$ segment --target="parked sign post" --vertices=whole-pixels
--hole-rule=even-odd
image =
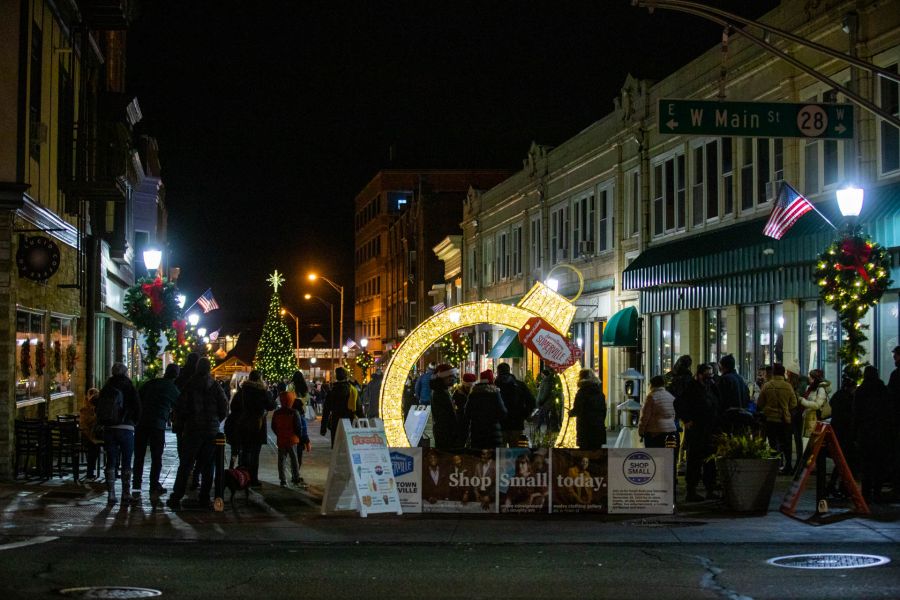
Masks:
[[[731,102],[673,99],[659,99],[658,132],[665,134],[790,138],[852,139],[854,134],[854,107],[850,104],[834,104],[755,102]]]

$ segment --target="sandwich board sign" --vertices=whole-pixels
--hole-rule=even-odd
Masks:
[[[348,419],[341,419],[338,427],[322,504],[322,514],[344,510],[358,510],[362,518],[371,513],[390,513],[402,514],[402,510],[383,423],[380,419],[360,419],[353,423]]]
[[[431,407],[428,405],[417,405],[410,408],[404,426],[408,441],[411,447],[417,447],[425,433],[431,434]]]

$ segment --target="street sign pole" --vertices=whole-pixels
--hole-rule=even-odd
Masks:
[[[685,135],[708,135],[717,136],[834,139],[852,139],[854,135],[854,107],[849,104],[784,103],[769,102],[726,102],[701,100],[659,99],[658,130],[662,134]]]

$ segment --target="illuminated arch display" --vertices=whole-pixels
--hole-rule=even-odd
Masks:
[[[567,332],[577,309],[572,303],[538,281],[516,306],[484,301],[453,306],[427,319],[413,330],[393,354],[387,366],[379,400],[380,414],[383,418],[388,441],[391,446],[398,447],[409,446],[402,419],[402,399],[405,381],[411,369],[426,350],[444,336],[458,329],[484,323],[498,325],[518,331],[532,316],[540,316],[560,332]],[[561,374],[561,378],[564,407],[560,432],[554,445],[558,447],[576,447],[576,436],[574,424],[568,415],[575,395],[580,364],[576,363]]]

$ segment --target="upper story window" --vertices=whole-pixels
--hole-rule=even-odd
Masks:
[[[880,175],[894,174],[900,170],[900,129],[881,119],[878,131],[879,141],[878,171]],[[878,103],[883,110],[896,117],[900,115],[900,83],[879,76],[877,80],[878,90]],[[898,73],[898,60],[894,58],[893,62],[887,65],[886,69],[895,73]],[[894,51],[895,56],[898,52]]]
[[[697,227],[708,221],[715,221],[725,216],[733,214],[734,208],[733,183],[733,151],[731,138],[722,138],[702,142],[691,150],[691,225]]]
[[[844,140],[823,139],[825,140],[807,139],[801,151],[803,182],[803,187],[800,191],[807,195],[811,195],[835,188],[844,178],[844,171],[845,153],[849,147]],[[845,100],[833,89],[825,89],[825,85],[817,85],[804,90],[805,102],[839,103]],[[842,74],[832,78],[843,85],[847,84],[848,75]]]
[[[529,256],[530,264],[530,268],[533,272],[538,269],[542,269],[542,221],[540,215],[532,218],[530,222],[530,234],[529,243],[530,251]]]
[[[639,169],[634,169],[626,175],[627,196],[625,220],[626,225],[625,229],[627,238],[639,234],[640,220],[640,178]]]
[[[551,211],[550,248],[550,258],[553,265],[557,264],[566,258],[569,245],[569,224],[570,208],[567,201]]]
[[[483,259],[483,285],[488,286],[493,284],[495,280],[494,261],[494,239],[492,236],[484,239],[483,244],[482,261]]]
[[[412,196],[412,191],[392,191],[387,193],[388,204],[387,209],[389,213],[394,214],[401,212],[406,209],[411,202]]]
[[[685,184],[685,159],[683,153],[667,158],[653,166],[653,234],[657,236],[684,229],[686,208]]]
[[[468,267],[469,283],[470,287],[474,288],[478,286],[478,272],[479,268],[477,247],[472,247],[469,251],[469,262]]]
[[[497,234],[496,239],[496,272],[500,281],[505,280],[509,278],[510,274],[509,270],[510,268],[509,237],[508,232],[504,231]]]
[[[522,275],[522,256],[523,252],[522,231],[522,224],[518,224],[512,227],[511,254],[511,276],[518,277]]]
[[[775,198],[778,188],[778,184],[784,177],[784,147],[782,139],[758,138],[740,138],[738,142],[740,171],[739,170],[740,201],[741,211],[751,211]]]
[[[614,245],[614,218],[613,213],[614,185],[612,181],[600,185],[597,192],[598,200],[598,219],[597,228],[596,251],[598,253],[612,249]]]
[[[576,259],[581,256],[589,256],[594,254],[595,234],[595,214],[596,206],[595,195],[592,190],[577,197],[574,201],[573,227],[572,234],[572,259]]]

